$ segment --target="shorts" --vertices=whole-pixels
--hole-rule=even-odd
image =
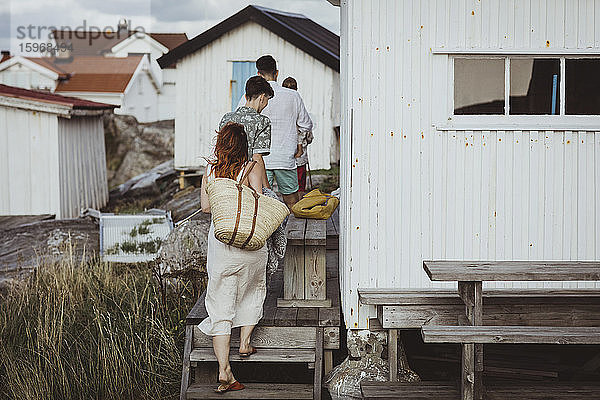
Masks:
[[[292,194],[298,192],[299,188],[298,181],[298,176],[295,168],[290,170],[282,169],[267,169],[266,172],[269,183],[272,187],[274,179],[277,183],[278,189],[281,194],[286,195]]]
[[[302,165],[297,167],[297,175],[298,179],[299,191],[305,192],[306,190],[306,165]]]

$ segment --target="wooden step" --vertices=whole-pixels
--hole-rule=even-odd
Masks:
[[[214,384],[209,385],[205,384],[194,384],[189,387],[186,393],[188,399],[205,399],[209,400],[222,399],[262,399],[266,400],[291,399],[313,399],[313,388],[312,384],[283,384],[261,383],[244,383],[245,389],[238,391],[223,393],[215,393],[214,390],[218,385]]]
[[[230,362],[308,362],[310,363],[315,362],[315,353],[314,349],[283,349],[261,348],[257,348],[257,352],[249,357],[245,358],[240,357],[238,351],[233,349],[230,353]],[[195,362],[216,361],[213,348],[196,348],[190,352],[190,361]]]
[[[391,400],[394,399],[426,400],[458,400],[460,397],[460,391],[457,385],[452,382],[425,382],[406,383],[394,382],[361,382],[361,390],[363,399]]]
[[[600,328],[596,327],[542,327],[520,326],[442,326],[426,325],[421,328],[422,336],[425,343],[482,343],[545,344],[600,344]]]

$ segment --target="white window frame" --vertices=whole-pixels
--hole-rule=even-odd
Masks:
[[[600,130],[600,115],[566,115],[566,59],[600,59],[600,55],[596,53],[588,54],[581,53],[571,54],[509,53],[504,54],[482,53],[476,54],[454,53],[447,53],[449,70],[448,77],[448,100],[447,121],[434,124],[437,129],[442,130],[528,130],[571,131]],[[504,114],[462,115],[454,115],[454,62],[456,58],[467,59],[505,59],[504,95],[505,105]],[[559,94],[559,112],[555,115],[510,115],[510,60],[518,58],[544,58],[559,59],[560,63]]]

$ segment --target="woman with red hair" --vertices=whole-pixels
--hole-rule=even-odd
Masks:
[[[220,393],[228,391],[245,389],[243,385],[236,380],[232,372],[229,359],[231,328],[241,326],[239,355],[246,358],[257,351],[250,345],[250,338],[254,327],[262,317],[264,300],[266,296],[266,276],[267,250],[265,246],[255,252],[227,245],[217,240],[214,234],[214,226],[211,221],[208,238],[207,264],[208,282],[205,304],[209,316],[200,323],[199,327],[202,332],[213,337],[213,348],[219,364],[219,387],[215,390]],[[213,158],[208,160],[206,171],[202,179],[201,202],[202,211],[209,213],[210,209],[206,185],[211,179],[218,178],[240,179],[249,170],[248,176],[241,183],[256,189],[257,193],[262,193],[263,185],[264,167],[258,162],[252,168],[248,162],[248,147],[247,138],[242,125],[235,123],[228,123],[218,132]]]

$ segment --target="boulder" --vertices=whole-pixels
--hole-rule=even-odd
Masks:
[[[132,116],[126,115],[110,114],[104,116],[104,127],[107,163],[108,185],[112,188],[160,164],[173,158],[174,130],[174,124],[173,120],[141,124]]]
[[[186,275],[190,276],[205,276],[206,270],[207,244],[208,232],[210,225],[210,215],[199,213],[193,219],[175,227],[164,241],[159,251],[157,259],[158,264],[162,273],[174,276]]]

